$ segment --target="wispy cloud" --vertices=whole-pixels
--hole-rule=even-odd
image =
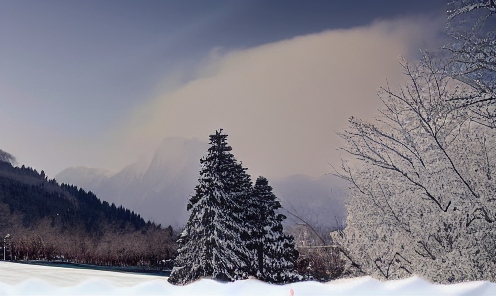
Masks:
[[[103,102],[79,100],[69,111],[53,103],[46,102],[40,94],[16,88],[14,84],[0,82],[5,105],[0,120],[0,148],[15,155],[20,163],[45,170],[51,177],[68,166],[84,165],[90,167],[100,167],[116,171],[133,162],[143,154],[153,151],[167,136],[196,137],[207,142],[209,134],[222,126],[228,134],[236,156],[247,167],[252,175],[262,174],[269,177],[299,173],[317,176],[329,171],[328,162],[339,164],[339,155],[335,152],[340,143],[335,131],[345,129],[349,116],[372,117],[379,104],[376,94],[378,87],[386,83],[395,84],[401,77],[401,69],[398,63],[398,56],[415,56],[420,48],[436,43],[442,21],[423,18],[410,18],[377,22],[369,26],[351,29],[327,31],[316,34],[301,36],[252,48],[233,50],[213,48],[200,65],[189,64],[163,79],[160,95],[145,99],[133,111],[132,115],[122,121],[122,115],[129,111],[116,99],[107,101],[110,106],[102,106]],[[113,110],[120,115],[107,114]]]
[[[281,176],[296,173],[303,173],[316,176],[325,173],[330,169],[326,162],[339,163],[339,156],[335,150],[340,144],[335,132],[345,128],[349,117],[353,116],[371,118],[380,105],[376,95],[377,88],[387,82],[395,85],[401,78],[401,69],[398,63],[398,56],[414,57],[419,49],[436,43],[441,22],[430,19],[411,18],[377,22],[369,26],[345,30],[329,31],[290,39],[253,48],[225,52],[215,48],[204,63],[196,69],[198,77],[159,96],[146,105],[139,107],[126,125],[115,133],[128,138],[127,148],[132,150],[156,143],[166,136],[196,137],[206,140],[209,134],[222,126],[230,136],[230,141],[235,154],[252,173],[270,176]]]

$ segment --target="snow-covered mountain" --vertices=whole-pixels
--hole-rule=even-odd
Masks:
[[[145,220],[151,220],[164,226],[171,225],[175,227],[184,225],[189,217],[186,208],[189,197],[193,195],[199,174],[200,165],[199,161],[207,152],[208,144],[197,139],[175,137],[165,139],[157,149],[151,161],[143,158],[129,165],[116,174],[100,169],[82,167],[70,168],[64,170],[54,177],[58,182],[72,184],[94,193],[102,200],[129,208],[140,214]],[[273,180],[269,179],[269,184],[274,188],[274,192],[281,200],[283,206],[297,213],[311,222],[335,226],[337,217],[341,221],[346,215],[346,210],[344,206],[344,200],[346,184],[334,176],[326,175],[319,178],[313,178],[303,175],[295,175],[288,177]]]

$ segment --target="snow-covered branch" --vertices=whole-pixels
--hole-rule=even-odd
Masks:
[[[453,98],[464,94],[465,89],[434,61],[426,57],[423,61],[403,65],[410,81],[398,89],[383,88],[379,94],[384,106],[374,124],[351,118],[349,129],[339,134],[348,143],[342,149],[356,159],[343,162],[340,176],[350,181],[352,185],[348,203],[349,215],[346,228],[342,234],[334,233],[332,238],[344,248],[349,250],[348,255],[367,272],[380,278],[391,279],[407,276],[412,273],[422,275],[435,281],[446,282],[472,279],[493,278],[492,273],[475,273],[475,262],[491,255],[496,243],[492,243],[491,247],[481,247],[481,241],[490,233],[496,235],[493,225],[495,218],[494,195],[496,195],[495,166],[490,160],[496,156],[496,130],[476,123],[472,120],[465,109],[453,107],[450,103]]]
[[[447,20],[451,20],[460,15],[463,14],[471,12],[474,10],[479,9],[486,9],[493,13],[496,13],[496,6],[494,0],[480,1],[463,1],[457,0],[459,1],[452,1],[450,4],[456,7],[448,11],[449,15]],[[465,3],[470,2],[467,4]],[[474,3],[469,3],[472,2]]]

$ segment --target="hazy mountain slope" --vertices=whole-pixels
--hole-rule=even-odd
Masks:
[[[143,157],[134,163],[127,166],[119,172],[104,181],[100,185],[95,184],[91,186],[96,194],[105,200],[112,202],[118,202],[124,204],[128,204],[129,207],[135,209],[136,204],[133,204],[139,194],[141,194],[139,186],[142,182],[143,176],[148,164]],[[77,179],[73,180],[77,182]]]
[[[176,225],[182,225],[188,220],[188,214],[186,210],[186,205],[190,196],[194,194],[194,188],[196,185],[199,174],[200,164],[200,158],[206,154],[209,145],[196,139],[172,138],[167,138],[157,150],[148,168],[144,174],[141,181],[137,186],[137,191],[129,198],[134,198],[134,203],[141,209],[146,210],[150,218],[158,223]],[[133,204],[130,199],[130,204]]]
[[[165,139],[157,149],[152,159],[148,164],[145,159],[141,159],[125,168],[116,174],[106,179],[95,176],[92,183],[86,183],[84,189],[93,191],[99,198],[107,201],[121,204],[138,212],[146,218],[166,226],[171,225],[182,225],[187,221],[188,217],[186,206],[189,197],[193,194],[199,173],[200,165],[199,160],[207,152],[208,144],[197,139],[190,139],[176,137]],[[80,169],[80,173],[83,177],[81,182],[77,174],[65,174],[65,170],[54,177],[59,181],[79,185],[92,178],[86,177],[99,170],[88,169],[84,171]]]
[[[104,181],[105,181],[115,174],[107,170],[98,168],[90,168],[82,166],[68,168],[64,170],[57,174],[57,179],[62,183],[73,184],[72,180],[77,180],[77,186],[83,188],[98,187]]]
[[[293,213],[298,215],[306,221],[324,227],[331,227],[342,226],[345,222],[347,214],[346,208],[344,202],[346,195],[346,190],[349,185],[341,179],[333,175],[328,174],[317,178],[313,178],[306,175],[295,175],[283,178],[272,180],[271,185],[274,189],[274,193],[281,199],[281,203],[284,208]],[[299,220],[286,213],[289,222],[300,222]]]
[[[126,167],[116,174],[110,176],[103,174],[103,170],[79,167],[75,169],[67,169],[54,176],[58,181],[77,185],[96,194],[100,199],[122,205],[140,213],[144,217],[162,225],[183,226],[189,216],[185,208],[189,197],[193,195],[199,174],[200,165],[199,161],[207,152],[208,144],[197,139],[176,138],[166,138],[158,148],[150,162],[142,159]],[[284,178],[269,180],[269,184],[273,186],[275,194],[281,199],[284,207],[291,210],[291,206],[295,207],[297,213],[311,222],[333,226],[337,225],[336,218],[341,224],[346,216],[346,210],[344,206],[344,200],[346,184],[336,176],[328,175],[317,178],[301,175],[295,175]]]

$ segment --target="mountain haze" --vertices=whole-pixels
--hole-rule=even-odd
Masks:
[[[95,168],[90,168],[82,166],[68,168],[59,173],[65,180],[78,180],[77,185],[79,187],[84,188],[99,187],[103,181],[105,181],[116,174],[105,169]],[[66,181],[61,183],[67,183]]]
[[[116,174],[112,174],[106,170],[82,167],[70,168],[66,169],[55,176],[57,181],[76,185],[93,192],[100,198],[111,203],[121,204],[126,207],[140,213],[145,219],[149,219],[164,226],[171,225],[175,228],[185,224],[189,216],[186,207],[188,200],[194,193],[194,189],[197,183],[200,167],[200,160],[207,152],[209,145],[197,139],[190,139],[178,137],[165,139],[157,149],[150,162],[143,158],[126,167]],[[305,218],[308,222],[333,227],[342,224],[346,216],[346,210],[344,204],[347,184],[335,176],[327,175],[317,178],[304,175],[295,175],[268,181],[274,189],[274,193],[280,198],[283,207]],[[300,221],[288,214],[289,221],[295,223]],[[253,181],[259,176],[252,176]]]
[[[55,179],[61,182],[78,185],[93,192],[100,198],[109,202],[119,203],[140,213],[145,217],[164,226],[171,225],[175,226],[182,225],[187,221],[188,215],[186,209],[186,205],[189,198],[193,193],[198,178],[200,166],[199,160],[207,152],[208,144],[197,139],[189,139],[177,137],[166,138],[156,150],[150,162],[143,158],[134,163],[127,166],[119,172],[113,175],[104,174],[102,170],[87,168],[69,168],[56,175]]]
[[[302,218],[309,223],[315,226],[326,229],[345,226],[347,211],[344,203],[349,185],[347,182],[333,175],[329,174],[324,175],[317,178],[301,174],[273,180],[272,185],[275,194],[281,199],[281,203],[285,210],[283,213],[287,215],[289,223],[302,223],[300,220],[288,213],[288,211]]]

